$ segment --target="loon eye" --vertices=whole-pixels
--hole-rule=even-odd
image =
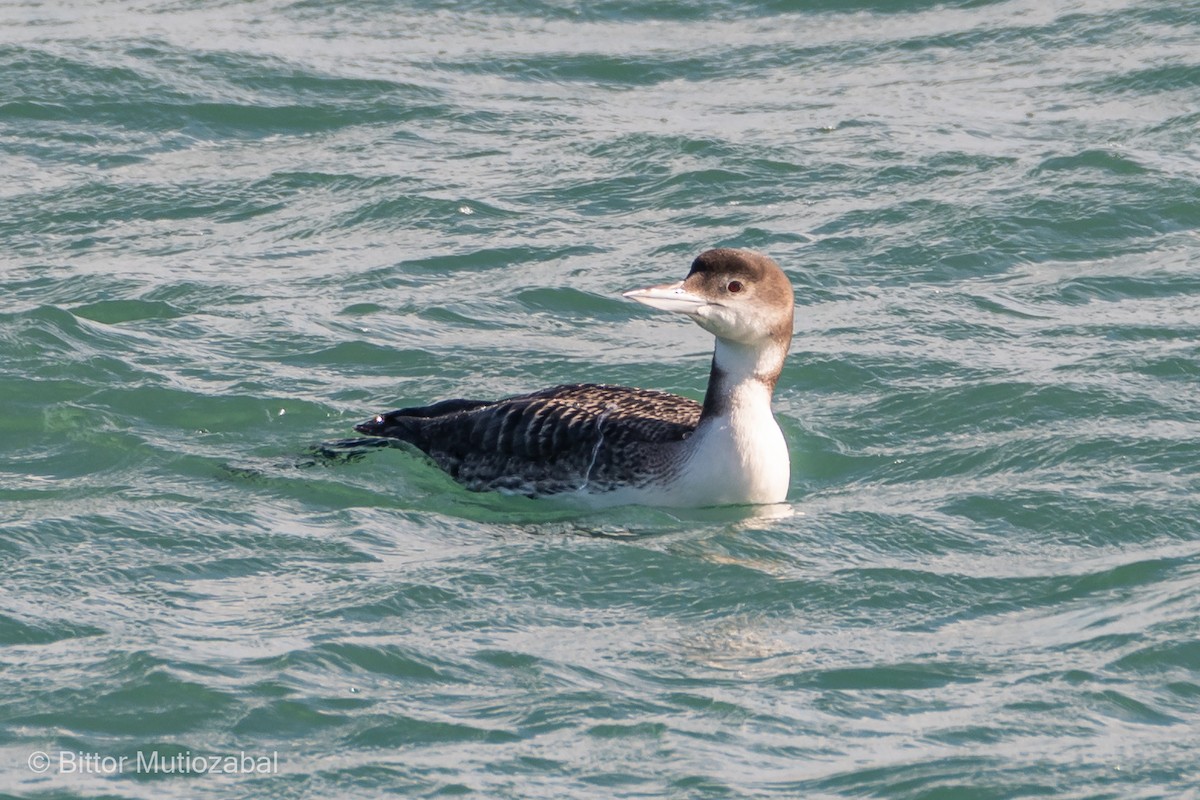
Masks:
[[[728,292],[733,293],[737,293],[742,291],[744,287],[740,281],[734,280],[729,282],[726,288]]]

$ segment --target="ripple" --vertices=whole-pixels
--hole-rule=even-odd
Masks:
[[[15,763],[45,747],[112,754],[278,750],[280,792],[298,797],[473,794],[490,797],[875,797],[1184,796],[1194,789],[1196,706],[1197,333],[1196,16],[1165,3],[830,2],[359,3],[289,2],[267,6],[196,2],[102,7],[12,6],[0,45],[0,145],[7,171],[0,214],[0,499],[0,641],[0,740]],[[782,263],[797,288],[797,337],[774,399],[795,465],[789,503],[770,510],[588,510],[467,492],[426,461],[396,447],[342,459],[319,450],[371,412],[451,396],[493,397],[576,380],[601,380],[702,395],[711,339],[682,319],[649,318],[616,297],[621,289],[682,276],[695,253],[716,245],[760,247]],[[252,783],[120,780],[119,792],[142,798],[263,792]],[[74,797],[115,791],[102,776],[26,775],[13,791]]]

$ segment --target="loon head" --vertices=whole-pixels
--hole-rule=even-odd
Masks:
[[[723,248],[705,251],[695,259],[686,278],[679,282],[625,292],[623,296],[658,309],[683,313],[720,340],[758,347],[781,343],[786,350],[793,333],[793,291],[789,280],[780,267],[767,256],[748,250]]]

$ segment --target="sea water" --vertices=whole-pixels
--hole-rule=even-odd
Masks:
[[[479,797],[484,798],[1182,798],[1200,795],[1200,3],[1141,0],[1005,1],[446,2],[142,0],[3,4],[0,20],[0,795],[39,798]],[[389,448],[356,460],[321,459],[310,449],[380,411],[452,397],[494,398],[566,382],[600,381],[703,396],[712,339],[687,321],[621,300],[621,290],[681,279],[695,254],[715,245],[760,249],[782,264],[796,287],[797,332],[774,402],[794,463],[788,504],[767,509],[581,511],[557,503],[468,493],[413,453]]]

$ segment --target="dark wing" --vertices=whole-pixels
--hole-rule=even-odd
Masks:
[[[674,395],[650,390],[592,384],[565,385],[497,401],[451,400],[425,407],[394,411],[357,426],[359,432],[407,441],[418,447],[460,482],[475,490],[501,489],[529,494],[548,494],[579,489],[586,484],[597,491],[623,483],[635,483],[661,459],[662,446],[685,439],[697,426],[702,408],[697,402]]]

